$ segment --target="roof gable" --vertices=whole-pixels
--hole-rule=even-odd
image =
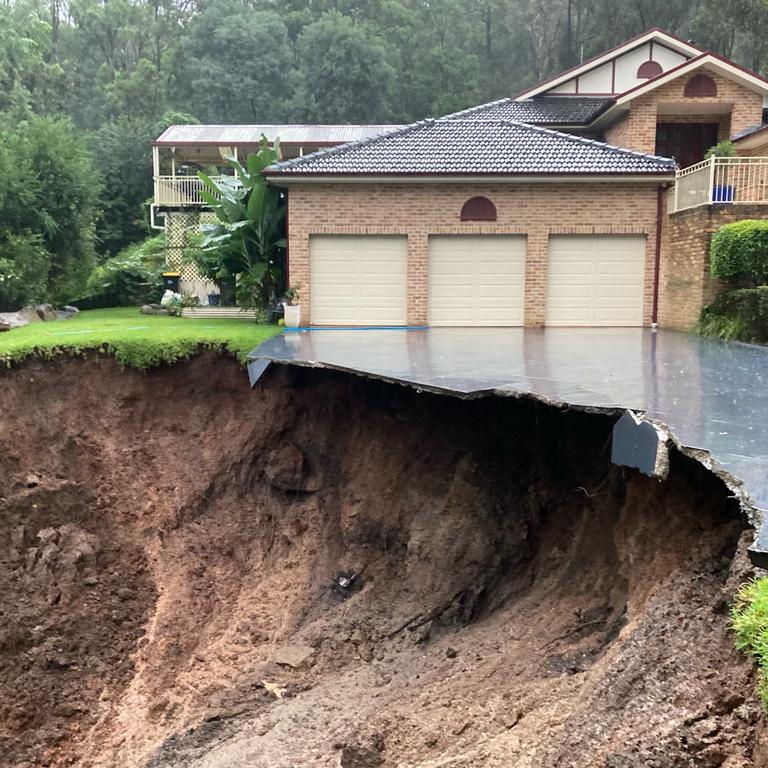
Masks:
[[[491,176],[497,177],[598,176],[655,176],[672,174],[676,168],[674,160],[635,152],[588,139],[517,122],[501,120],[472,120],[455,118],[424,121],[376,138],[340,146],[276,164],[264,170],[267,176],[281,178],[322,176],[400,176],[432,177]]]
[[[623,92],[643,81],[645,77],[638,77],[638,71],[645,62],[654,61],[660,65],[662,71],[666,71],[702,53],[701,49],[660,29],[652,29],[620,45],[552,78],[548,79],[518,95],[517,99],[525,99],[544,94],[566,94],[611,95]]]

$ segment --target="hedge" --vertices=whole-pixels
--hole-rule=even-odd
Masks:
[[[768,343],[768,285],[756,288],[735,290],[718,296],[713,303],[703,310],[697,329],[700,333],[726,339],[734,339],[751,342]]]
[[[758,284],[765,283],[768,276],[768,220],[743,220],[722,226],[712,237],[710,255],[711,273],[718,278],[730,280],[748,280]]]

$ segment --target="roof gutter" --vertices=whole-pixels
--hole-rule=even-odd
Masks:
[[[268,182],[280,185],[332,183],[421,184],[474,183],[501,183],[508,184],[531,183],[587,183],[591,182],[612,183],[650,183],[654,184],[667,183],[674,178],[675,170],[671,169],[666,173],[638,174],[604,174],[576,175],[572,174],[526,175],[503,174],[495,175],[430,175],[410,174],[354,175],[334,174],[264,173]]]

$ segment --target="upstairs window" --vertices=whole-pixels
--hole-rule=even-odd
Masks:
[[[685,85],[684,94],[685,97],[717,97],[717,87],[713,78],[705,74],[696,74],[689,79]]]
[[[657,61],[649,60],[642,63],[637,70],[637,77],[640,78],[649,79],[662,74],[663,70],[660,64]]]
[[[462,207],[460,217],[461,221],[497,221],[497,213],[496,208],[493,202],[487,198],[482,196],[476,196],[467,200]]]

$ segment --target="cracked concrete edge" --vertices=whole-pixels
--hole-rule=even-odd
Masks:
[[[330,370],[407,387],[417,391],[469,400],[491,397],[507,397],[532,400],[556,408],[577,410],[581,412],[620,417],[626,411],[653,425],[660,437],[666,442],[671,442],[680,453],[700,464],[721,480],[738,502],[742,513],[751,527],[755,530],[755,540],[747,552],[754,566],[768,570],[768,512],[757,507],[744,487],[743,481],[722,466],[708,450],[684,445],[667,424],[659,420],[648,418],[644,412],[616,404],[608,406],[586,405],[550,397],[527,390],[510,390],[493,387],[464,392],[446,387],[421,383],[393,376],[320,361],[285,360],[253,355],[248,361],[267,360],[273,364],[306,368]],[[659,478],[666,477],[668,467],[659,467]],[[668,451],[666,457],[668,463]]]

